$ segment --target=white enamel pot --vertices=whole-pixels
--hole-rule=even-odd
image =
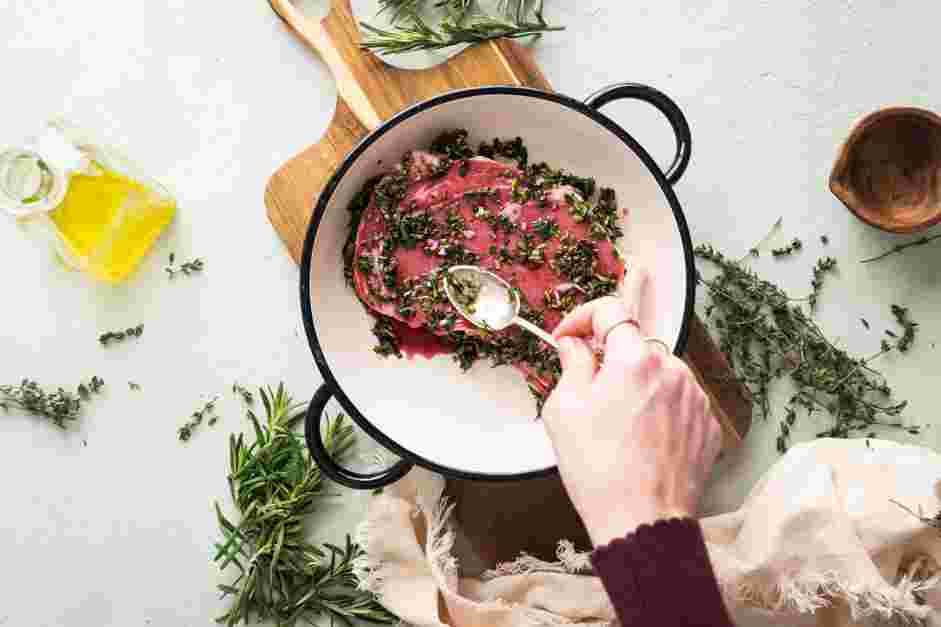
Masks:
[[[419,103],[393,117],[365,138],[342,162],[319,197],[305,238],[300,275],[300,299],[305,329],[315,361],[325,382],[313,397],[306,418],[307,444],[326,475],[342,484],[357,488],[376,488],[399,479],[415,464],[452,477],[488,480],[532,478],[555,471],[555,455],[522,375],[510,367],[493,368],[482,360],[465,374],[449,355],[409,359],[382,358],[373,352],[372,320],[343,279],[342,249],[349,230],[349,202],[370,178],[389,170],[407,150],[427,147],[440,132],[461,127],[469,131],[471,145],[497,137],[523,137],[532,162],[544,161],[616,189],[619,205],[627,209],[621,246],[628,264],[641,263],[653,276],[639,314],[644,332],[665,341],[678,354],[684,350],[694,300],[695,276],[691,242],[682,209],[671,187],[681,177],[689,161],[691,144],[689,125],[677,105],[662,92],[640,84],[618,84],[602,90],[582,102],[563,95],[524,88],[496,86],[453,91]],[[356,472],[340,466],[326,453],[319,430],[326,403],[333,397],[367,434],[401,459],[389,468],[375,473]],[[665,174],[628,132],[598,110],[605,104],[618,99],[637,99],[654,105],[669,120],[676,137],[676,155]]]

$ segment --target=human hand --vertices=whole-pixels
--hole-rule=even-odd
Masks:
[[[637,306],[648,276],[641,270],[632,271],[624,298],[605,297],[576,308],[556,328],[563,373],[543,411],[544,424],[555,448],[562,480],[595,545],[602,545],[643,525],[664,518],[694,515],[706,480],[721,446],[721,428],[708,410],[708,398],[684,362],[645,341],[636,325],[617,323],[637,319]],[[598,369],[594,353],[584,339],[591,336],[605,342],[603,364]]]

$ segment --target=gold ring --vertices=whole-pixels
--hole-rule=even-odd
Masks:
[[[671,350],[667,344],[662,340],[658,338],[651,337],[643,338],[643,340],[646,343],[655,345],[661,348],[664,352],[670,354]]]
[[[602,342],[602,345],[606,345],[607,339],[611,332],[618,327],[625,324],[629,324],[635,327],[639,332],[640,328],[638,321],[632,318],[627,318],[613,324],[605,331]]]

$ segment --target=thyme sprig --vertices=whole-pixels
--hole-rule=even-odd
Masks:
[[[52,391],[45,390],[34,380],[24,379],[17,385],[0,385],[0,410],[7,412],[11,410],[20,410],[32,415],[48,419],[59,428],[66,428],[69,423],[78,419],[82,409],[82,402],[90,399],[92,394],[99,394],[105,383],[100,377],[95,376],[87,383],[81,382],[74,394],[60,387]]]
[[[419,9],[427,4],[427,0],[383,0],[382,10],[391,12],[393,27],[388,29],[380,28],[361,22],[366,35],[360,43],[361,47],[388,54],[396,54],[420,50],[436,50],[462,44],[472,44],[500,38],[520,38],[540,35],[545,32],[565,30],[560,26],[552,26],[545,19],[543,13],[543,0],[539,0],[530,10],[526,0],[503,0],[495,13],[484,12],[471,0],[445,0],[435,3],[435,7],[443,9],[444,15],[437,27],[431,25],[419,15]]]
[[[186,276],[201,272],[204,268],[205,264],[203,260],[197,257],[192,260],[184,262],[177,267],[175,263],[175,253],[170,253],[168,261],[168,265],[164,268],[170,279],[175,278],[178,274],[182,274]]]
[[[941,238],[941,234],[930,236],[925,236],[907,243],[899,244],[876,256],[861,260],[861,263],[868,263],[880,260],[891,255],[900,253],[909,248],[926,245],[933,241]]]
[[[228,608],[218,621],[229,626],[244,623],[267,621],[283,626],[291,626],[300,621],[315,624],[321,617],[351,625],[353,618],[378,623],[390,623],[398,620],[377,602],[373,594],[359,589],[353,562],[364,553],[347,535],[344,545],[314,544],[307,540],[306,523],[322,498],[328,495],[324,476],[310,457],[301,435],[295,433],[295,427],[303,420],[305,404],[294,402],[282,386],[275,389],[258,389],[266,415],[261,419],[250,409],[247,414],[254,432],[254,441],[249,443],[244,433],[229,436],[228,480],[231,496],[239,517],[236,522],[224,515],[218,502],[215,507],[221,535],[213,560],[221,571],[232,565],[239,573],[232,583],[218,586],[224,598],[231,597]],[[323,432],[324,443],[331,457],[342,460],[354,444],[353,426],[341,415],[326,421]]]
[[[748,389],[762,416],[767,419],[772,415],[770,400],[772,385],[782,379],[790,380],[794,392],[786,406],[777,441],[778,451],[786,452],[799,411],[809,415],[820,413],[831,416],[832,426],[817,436],[845,437],[881,426],[899,428],[917,434],[918,427],[906,426],[899,418],[908,402],[892,402],[892,392],[884,377],[872,364],[877,357],[902,348],[884,342],[879,353],[867,358],[854,357],[835,345],[797,302],[777,286],[763,279],[741,262],[729,260],[712,246],[701,245],[694,252],[699,259],[709,262],[718,269],[718,274],[710,279],[699,277],[700,283],[706,287],[711,301],[705,312],[719,338],[719,346],[727,358],[736,376]]]
[[[199,426],[206,420],[208,425],[212,426],[218,421],[218,417],[215,413],[215,405],[219,399],[218,394],[206,402],[200,408],[193,412],[189,420],[182,426],[178,430],[178,439],[182,442],[188,442]]]
[[[121,342],[129,338],[140,338],[144,329],[144,324],[139,324],[134,327],[127,328],[123,331],[109,331],[104,333],[99,336],[98,340],[102,346],[107,346],[113,342]]]

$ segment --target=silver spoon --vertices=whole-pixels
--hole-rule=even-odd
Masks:
[[[518,292],[508,283],[497,275],[474,266],[463,265],[450,267],[445,275],[444,287],[450,302],[465,318],[479,328],[492,331],[500,331],[512,325],[516,325],[532,333],[557,350],[558,345],[555,339],[543,329],[518,315],[521,305]]]

